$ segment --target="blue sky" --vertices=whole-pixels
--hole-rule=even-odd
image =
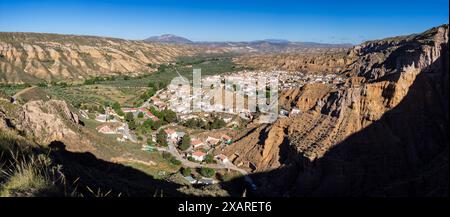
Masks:
[[[285,39],[293,41],[307,41],[333,43],[359,43],[366,40],[421,32],[431,27],[447,23],[449,19],[449,0],[444,0],[404,0],[352,1],[348,0],[334,1],[315,0],[309,1],[275,1],[255,0],[243,1],[229,0],[225,1],[217,0],[188,1],[164,0],[147,1],[137,0],[101,0],[95,1],[77,0],[62,0],[58,1],[48,0],[33,1],[29,0],[0,0],[0,31],[7,32],[40,32],[108,36],[129,39],[143,39],[153,35],[158,35],[167,33],[179,35],[197,41],[246,41],[262,39]]]

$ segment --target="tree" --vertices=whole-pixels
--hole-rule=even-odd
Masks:
[[[134,119],[130,121],[129,120],[128,125],[129,129],[134,130],[136,130],[137,126],[136,121],[135,123]]]
[[[177,119],[176,113],[173,111],[169,109],[164,109],[162,113],[162,115],[165,121],[169,123],[175,122]]]
[[[163,124],[161,120],[157,120],[159,121],[155,121],[153,124],[152,129],[155,130],[159,129]]]
[[[211,124],[211,128],[214,129],[219,129],[225,126],[226,124],[224,120],[220,118],[215,117],[212,123]]]
[[[167,134],[162,130],[159,132],[158,133],[156,137],[157,143],[162,146],[166,146],[168,145],[167,142]]]
[[[172,164],[177,166],[182,164],[182,162],[178,160],[174,157],[173,156],[170,160],[170,161]]]
[[[121,109],[118,111],[116,111],[117,115],[121,116],[122,118],[125,114]]]
[[[152,119],[147,119],[143,122],[142,126],[147,130],[149,130],[153,129],[153,127],[155,123]]]
[[[115,102],[112,104],[112,108],[115,110],[121,109],[121,105],[117,102]]]
[[[207,154],[209,155],[206,155],[204,161],[207,163],[216,163],[216,162],[211,154]]]
[[[139,118],[143,118],[144,117],[144,113],[143,112],[139,112],[137,117]]]
[[[183,151],[188,149],[191,145],[190,142],[191,144],[191,139],[189,135],[184,135],[186,136],[183,136],[181,143],[179,147],[182,151],[183,149]]]
[[[192,172],[191,169],[192,168],[187,167],[186,168],[182,168],[181,171],[182,175],[185,176],[190,176]]]
[[[134,116],[133,113],[129,112],[127,114],[126,112],[125,119],[127,122],[130,122],[134,120]]]
[[[151,113],[160,119],[161,119],[161,114],[156,108],[152,106],[150,109],[149,109]]]
[[[215,170],[211,168],[203,167],[200,170],[200,174],[205,177],[210,177],[214,176],[215,172]]]

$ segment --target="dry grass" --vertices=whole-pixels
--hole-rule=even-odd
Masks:
[[[18,197],[41,196],[62,196],[64,195],[57,186],[65,183],[64,177],[57,166],[52,166],[52,162],[47,156],[42,154],[38,155],[25,155],[17,152],[15,153],[11,153],[12,159],[7,162],[1,167],[2,177],[5,181],[0,188],[0,196],[5,197]]]

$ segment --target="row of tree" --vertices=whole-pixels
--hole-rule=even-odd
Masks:
[[[202,129],[206,130],[219,129],[225,127],[226,125],[225,121],[221,118],[214,116],[216,117],[213,117],[212,121],[206,121],[200,118],[192,118],[187,120],[182,123],[183,126],[196,129]]]
[[[209,178],[214,176],[216,172],[214,169],[205,167],[203,167],[198,170],[198,171],[203,177],[207,177]],[[181,174],[184,176],[188,176],[192,175],[192,169],[188,167],[184,167],[180,169]]]

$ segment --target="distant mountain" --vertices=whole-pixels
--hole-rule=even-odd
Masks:
[[[293,42],[283,39],[269,39],[249,41],[234,42],[230,41],[192,41],[186,38],[185,38],[171,34],[166,34],[159,36],[153,36],[146,39],[143,41],[150,42],[178,44],[188,44],[196,46],[220,48],[230,51],[241,53],[256,52],[261,52],[268,53],[272,52],[279,53],[314,53],[328,51],[339,51],[350,48],[354,45],[350,44],[333,44],[310,42]]]
[[[247,42],[194,42],[195,45],[199,45],[213,47],[217,47],[226,48],[233,51],[247,53],[245,52],[281,53],[314,53],[328,51],[340,51],[351,48],[354,45],[348,44],[332,44],[309,42],[291,42],[286,40],[278,39],[268,39],[264,40],[260,40]]]
[[[157,36],[153,36],[146,39],[143,41],[152,42],[169,43],[182,44],[186,44],[193,43],[192,41],[183,37],[178,36],[170,34],[163,34],[165,35]]]
[[[263,40],[253,41],[254,42],[264,42],[276,44],[286,44],[290,43],[290,41],[283,39],[267,39]]]

